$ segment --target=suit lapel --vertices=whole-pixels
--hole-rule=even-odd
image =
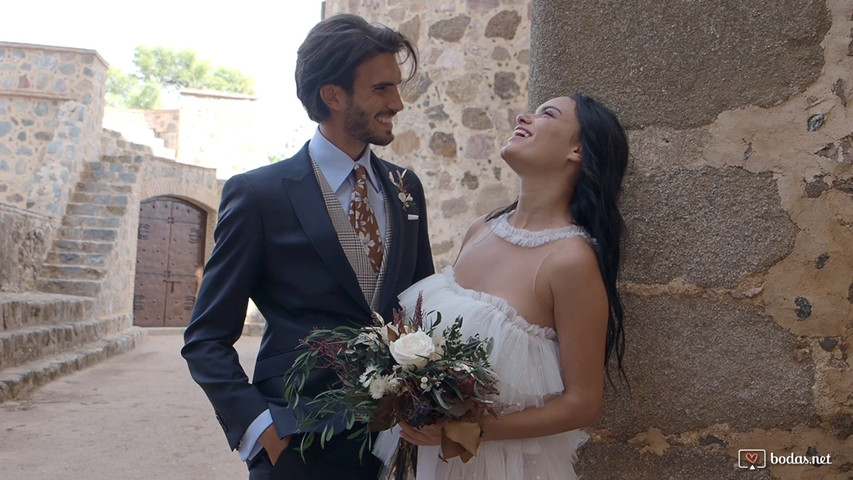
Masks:
[[[305,234],[322,260],[340,282],[349,295],[359,303],[366,311],[370,310],[359,285],[356,275],[339,242],[337,234],[327,211],[320,187],[314,175],[306,144],[292,159],[284,161],[288,164],[282,179],[283,185]]]

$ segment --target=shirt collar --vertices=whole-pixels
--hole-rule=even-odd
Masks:
[[[378,179],[370,164],[371,154],[370,148],[365,148],[358,160],[355,162],[345,153],[323,136],[318,126],[308,146],[309,153],[323,174],[333,191],[337,191],[349,177],[356,163],[360,164],[365,167],[371,185],[376,192],[380,191]]]

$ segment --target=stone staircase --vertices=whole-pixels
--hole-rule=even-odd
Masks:
[[[132,313],[103,313],[98,304],[105,282],[109,282],[110,267],[120,260],[116,245],[121,226],[127,220],[128,208],[143,156],[103,157],[101,161],[87,164],[68,205],[52,248],[45,258],[38,281],[38,293],[0,293],[0,324],[0,402],[23,395],[61,375],[75,371],[114,355],[131,349],[144,339],[145,330],[133,326]]]
[[[0,402],[20,397],[34,389],[58,377],[81,369],[114,355],[131,349],[143,339],[144,331],[132,327],[132,317],[125,315],[106,318],[94,318],[94,298],[44,293],[0,293],[0,315],[4,321],[0,333]]]
[[[124,219],[140,165],[134,162],[132,157],[103,157],[102,161],[88,163],[69,202],[53,247],[42,266],[38,287],[40,291],[61,294],[97,297],[108,272],[110,255],[113,251],[120,227]]]

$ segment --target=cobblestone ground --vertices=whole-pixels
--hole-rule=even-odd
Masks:
[[[179,353],[183,338],[178,334],[148,336],[136,349],[55,381],[33,392],[27,399],[0,403],[0,478],[7,480],[180,480],[184,479],[231,480],[248,478],[245,466],[229,448],[208,401],[199,387],[191,380],[185,363]],[[236,345],[250,375],[260,337],[243,337]]]

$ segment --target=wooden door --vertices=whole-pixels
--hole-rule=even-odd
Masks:
[[[134,301],[134,325],[146,327],[184,327],[188,325],[195,301],[203,263],[206,223],[206,212],[190,203],[171,197],[155,197],[143,202],[140,207]]]

